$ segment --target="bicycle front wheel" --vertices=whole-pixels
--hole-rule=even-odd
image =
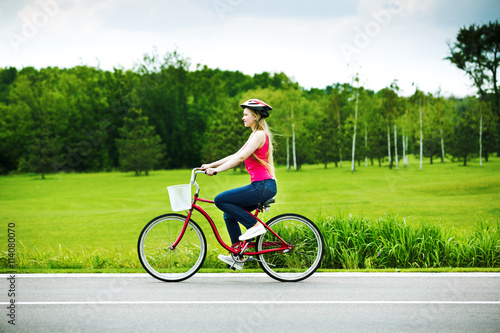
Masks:
[[[176,282],[184,280],[190,277],[197,272],[202,265],[206,257],[207,247],[205,237],[200,227],[194,221],[189,220],[186,230],[181,240],[175,248],[171,250],[171,245],[175,242],[181,233],[183,227],[187,217],[176,214],[167,214],[155,218],[148,223],[141,232],[138,242],[138,253],[141,264],[147,272],[155,278],[167,282]]]
[[[286,242],[294,248],[290,250],[272,252],[259,255],[259,263],[262,269],[271,277],[279,281],[286,282],[295,282],[303,280],[310,276],[320,267],[324,251],[324,242],[321,233],[315,224],[304,216],[293,214],[285,214],[274,217],[266,224]],[[278,248],[282,245],[280,240],[269,231],[257,239],[257,250],[260,251],[274,248]]]

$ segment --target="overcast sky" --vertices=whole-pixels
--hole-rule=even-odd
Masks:
[[[277,0],[101,0],[0,0],[0,67],[71,67],[82,64],[112,70],[114,66],[130,69],[155,47],[160,55],[176,50],[191,61],[193,71],[197,63],[225,70],[238,70],[250,75],[263,72],[283,72],[305,88],[322,88],[337,82],[351,82],[354,74],[359,72],[361,85],[376,91],[388,86],[396,79],[404,95],[412,94],[417,86],[426,92],[436,93],[440,88],[442,95],[464,96],[474,94],[475,90],[467,76],[444,59],[449,53],[447,42],[454,42],[460,27],[497,20],[500,12],[500,0],[359,0],[355,1],[321,0],[293,1]]]

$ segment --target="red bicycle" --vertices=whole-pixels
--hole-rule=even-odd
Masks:
[[[274,198],[260,204],[253,214],[248,212],[264,225],[267,230],[265,234],[259,236],[254,240],[242,241],[229,246],[224,243],[220,236],[216,226],[209,214],[197,204],[200,202],[213,204],[215,201],[199,198],[200,187],[196,182],[196,175],[204,172],[193,168],[190,184],[194,185],[197,190],[193,197],[187,216],[173,213],[159,216],[150,221],[143,229],[138,240],[138,253],[141,264],[150,275],[157,279],[168,282],[177,282],[187,279],[196,273],[202,266],[207,252],[207,245],[203,230],[191,219],[194,211],[199,212],[210,224],[216,238],[222,247],[229,251],[235,261],[241,263],[250,260],[256,260],[265,273],[276,280],[284,282],[293,282],[300,281],[309,277],[320,267],[324,251],[324,241],[321,233],[315,224],[306,217],[295,214],[284,214],[274,217],[265,224],[257,215],[263,211],[268,211],[271,204],[275,202]]]

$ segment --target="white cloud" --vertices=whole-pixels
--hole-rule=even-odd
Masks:
[[[8,13],[9,19],[0,21],[0,32],[4,37],[0,42],[0,66],[70,67],[82,63],[96,66],[99,58],[101,68],[108,69],[121,65],[129,69],[156,45],[160,55],[177,49],[194,63],[252,74],[264,71],[283,72],[294,78],[304,87],[322,87],[337,82],[349,82],[354,72],[359,71],[370,89],[379,90],[397,78],[405,93],[411,93],[411,82],[417,82],[422,89],[433,92],[441,86],[442,90],[459,95],[471,93],[469,80],[448,62],[442,60],[447,54],[447,40],[454,39],[460,27],[471,22],[488,21],[499,6],[490,0],[481,3],[421,0],[361,0],[354,2],[317,0],[313,1],[214,0],[169,1],[149,0],[143,1],[125,0],[87,1],[83,0],[23,0],[0,11],[1,19]],[[6,35],[16,33],[22,37],[24,23],[43,10],[37,1],[60,1],[58,11],[44,23],[40,15],[36,33],[18,44],[16,53]],[[343,45],[350,45],[356,51],[348,58],[342,50]],[[214,5],[218,1],[230,6],[221,14]]]

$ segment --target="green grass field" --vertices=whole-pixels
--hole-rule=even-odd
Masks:
[[[426,221],[438,223],[449,229],[463,230],[481,221],[498,221],[500,216],[500,159],[492,158],[480,168],[477,161],[473,161],[465,168],[460,163],[424,164],[423,171],[419,170],[418,161],[412,161],[409,167],[390,170],[386,167],[370,166],[358,166],[354,175],[350,171],[350,163],[344,163],[344,168],[336,168],[332,165],[326,170],[322,165],[304,166],[299,172],[287,171],[283,166],[277,169],[278,185],[277,202],[266,215],[267,218],[286,212],[298,213],[317,220],[330,215],[360,216],[373,221],[388,214],[396,214],[411,223]],[[43,181],[39,175],[23,175],[0,177],[0,220],[3,226],[0,230],[0,244],[7,244],[7,225],[14,222],[18,251],[28,251],[34,248],[42,250],[59,248],[78,251],[85,249],[122,250],[127,253],[135,249],[138,236],[144,225],[154,217],[171,211],[166,186],[187,183],[190,176],[190,170],[151,171],[150,176],[135,177],[132,173],[65,174],[49,175]],[[229,171],[213,177],[198,176],[201,189],[200,197],[211,199],[219,192],[249,183],[249,175],[238,172]],[[214,206],[206,204],[207,210],[215,219],[224,239],[228,239],[221,213]],[[192,218],[202,226],[213,249],[220,249],[212,236],[207,223],[197,214]]]

